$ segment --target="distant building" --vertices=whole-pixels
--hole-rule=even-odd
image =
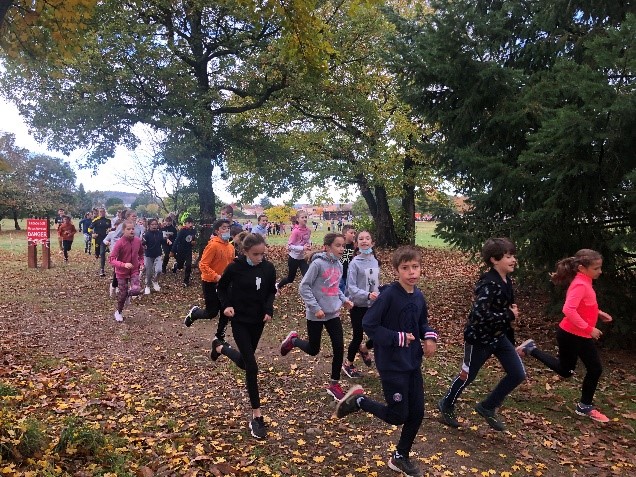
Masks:
[[[338,219],[347,220],[352,214],[352,206],[351,202],[346,204],[339,204],[329,205],[324,207],[322,212],[322,216],[323,220],[340,220]]]

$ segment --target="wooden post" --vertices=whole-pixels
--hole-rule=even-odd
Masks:
[[[46,243],[42,243],[42,268],[45,269],[50,269],[51,267],[50,245],[50,240],[47,240]]]
[[[34,242],[29,242],[28,245],[28,268],[37,268],[37,244],[33,243]]]

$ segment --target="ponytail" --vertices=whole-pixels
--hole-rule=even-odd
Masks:
[[[588,267],[594,262],[603,259],[602,255],[597,251],[590,249],[581,249],[574,256],[563,259],[557,262],[555,272],[551,274],[551,280],[555,285],[564,286],[568,286],[577,274],[579,266]]]

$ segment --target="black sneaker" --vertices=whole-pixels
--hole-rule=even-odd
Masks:
[[[393,470],[402,474],[407,477],[422,477],[422,473],[418,467],[407,457],[402,456],[396,452],[388,461],[388,467]]]
[[[225,334],[215,334],[214,339],[219,341],[221,344],[229,346],[229,344],[225,339]]]
[[[187,288],[189,287],[189,283],[187,282],[183,282],[183,288]]]
[[[456,428],[460,428],[460,423],[458,422],[454,412],[454,407],[449,407],[445,405],[445,400],[443,397],[438,403],[438,409],[441,415],[441,421],[445,424],[451,427]]]
[[[334,412],[334,416],[338,418],[342,418],[351,413],[356,412],[361,409],[360,408],[357,403],[357,399],[364,394],[363,388],[359,385],[353,385],[349,390],[344,396],[338,403]]]
[[[223,344],[220,340],[216,339],[214,339],[212,343],[211,348],[210,357],[212,361],[216,361],[221,355],[222,353],[217,352],[216,349],[219,346],[223,346]]]
[[[100,273],[100,277],[105,277],[106,275],[104,270],[101,270]]]
[[[175,274],[177,273],[178,267],[177,263],[175,263],[172,268],[172,272]]]
[[[192,316],[194,312],[198,310],[200,308],[197,306],[193,306],[190,310],[186,316],[184,320],[184,324],[186,327],[190,327],[196,319]]]
[[[490,426],[492,428],[498,431],[505,431],[505,425],[503,421],[495,414],[495,410],[490,410],[483,407],[482,403],[478,403],[475,408],[476,412],[482,416]]]
[[[254,418],[250,421],[249,426],[250,431],[251,435],[257,439],[266,439],[267,433],[265,427],[262,415],[261,417]]]

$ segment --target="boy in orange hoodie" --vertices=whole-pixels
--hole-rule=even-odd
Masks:
[[[230,243],[230,220],[221,219],[213,222],[212,229],[213,235],[204,250],[199,263],[202,287],[205,304],[205,310],[195,305],[191,308],[184,321],[185,326],[190,327],[195,320],[202,319],[212,319],[216,317],[221,307],[217,292],[217,284],[226,267],[234,260],[235,256],[234,246]],[[219,320],[216,337],[220,341],[225,342],[225,330],[229,320],[225,315],[221,314]]]

